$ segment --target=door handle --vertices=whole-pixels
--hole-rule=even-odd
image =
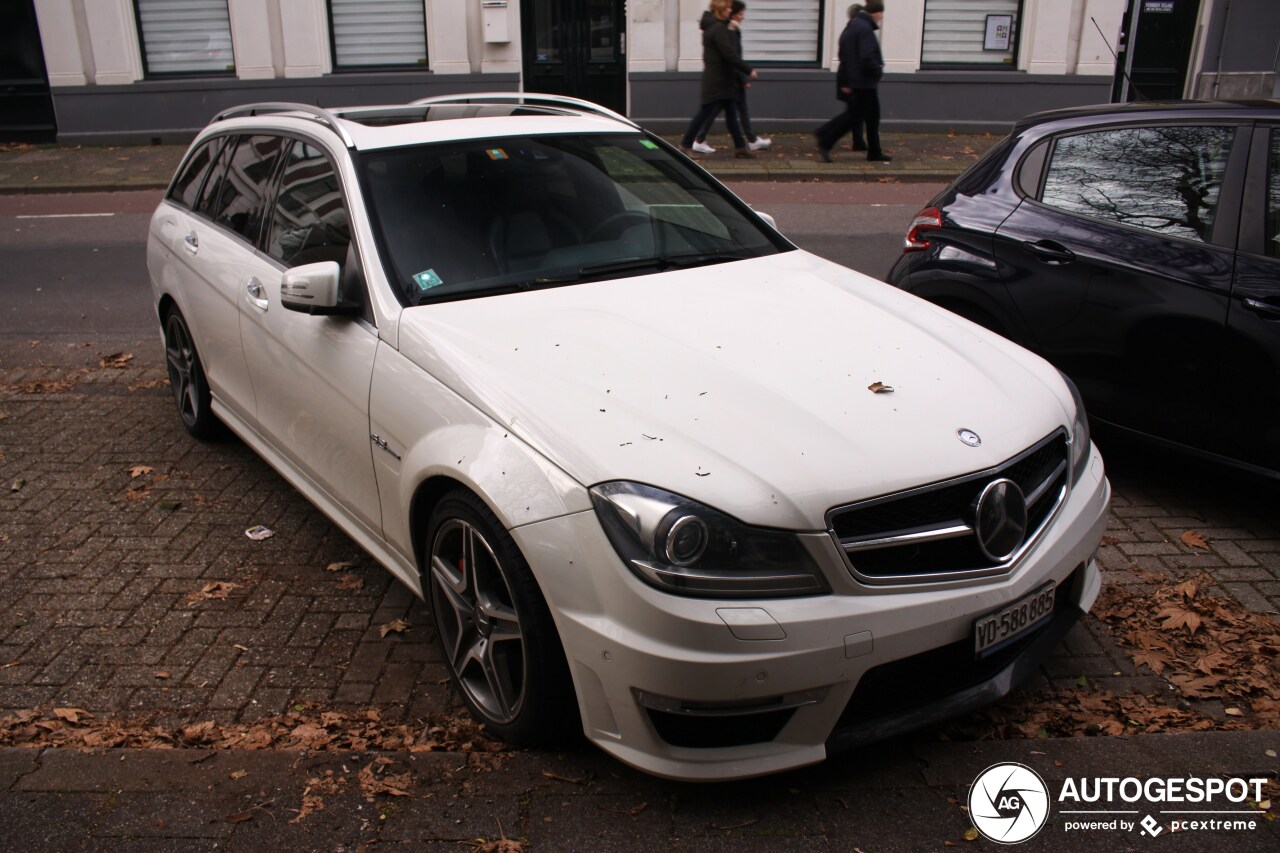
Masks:
[[[1280,320],[1280,305],[1273,304],[1261,299],[1245,298],[1243,300],[1245,307],[1270,319]]]
[[[1069,263],[1075,259],[1074,253],[1057,242],[1050,240],[1042,240],[1034,242],[1027,241],[1023,243],[1023,248],[1047,264],[1054,265],[1061,265]]]
[[[183,245],[187,252],[193,255],[198,252],[199,244],[198,238],[194,232],[184,235],[183,241]]]
[[[269,302],[266,295],[266,290],[262,283],[255,278],[250,278],[246,285],[246,290],[248,301],[256,308],[264,312],[269,309]]]

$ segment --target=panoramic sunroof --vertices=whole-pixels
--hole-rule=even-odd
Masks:
[[[344,119],[370,127],[386,127],[430,121],[473,118],[524,116],[563,116],[576,114],[571,111],[548,107],[513,104],[464,104],[450,103],[433,105],[398,107],[379,109],[345,111],[338,114]]]

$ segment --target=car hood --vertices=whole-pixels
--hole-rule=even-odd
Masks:
[[[938,481],[998,464],[1069,422],[1070,397],[1057,373],[1041,359],[975,325],[880,282],[798,250],[767,257],[684,270],[411,308],[403,312],[400,351],[586,486],[618,478],[650,484],[699,500],[749,523],[801,530],[823,530],[825,511],[833,506]],[[969,447],[956,436],[962,427],[980,434],[982,446]]]

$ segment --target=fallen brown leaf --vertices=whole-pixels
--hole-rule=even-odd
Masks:
[[[136,465],[130,468],[130,477],[135,479],[146,474],[151,474],[154,470],[151,466],[143,465]]]
[[[343,571],[356,567],[358,563],[351,561],[332,562],[326,566],[326,571],[333,572]]]
[[[205,600],[223,600],[227,599],[231,591],[240,588],[240,584],[224,581],[216,581],[205,584],[200,590],[189,595],[187,601],[193,604]]]
[[[1181,534],[1180,538],[1183,543],[1190,547],[1206,550],[1209,550],[1208,539],[1202,534],[1196,531],[1189,530]]]
[[[104,356],[99,362],[99,367],[107,369],[123,369],[134,359],[134,355],[130,353],[120,352]]]
[[[354,591],[364,588],[364,580],[358,575],[348,573],[340,576],[337,585],[337,589],[345,591]]]
[[[879,381],[875,381],[867,388],[874,393],[891,393],[894,391],[893,387],[886,385]]]
[[[409,629],[410,625],[405,619],[397,619],[379,626],[380,636],[384,638],[390,633],[402,633]]]
[[[78,708],[63,707],[53,709],[53,714],[57,717],[70,723],[75,724],[79,723],[81,717],[91,718],[94,716],[86,710]]]

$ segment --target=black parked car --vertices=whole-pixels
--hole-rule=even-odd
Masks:
[[[945,307],[1043,355],[1076,381],[1093,419],[1280,478],[1280,100],[1148,103],[1087,107],[1036,114],[1025,119],[915,217],[906,236],[904,254],[889,274],[889,282]]]

